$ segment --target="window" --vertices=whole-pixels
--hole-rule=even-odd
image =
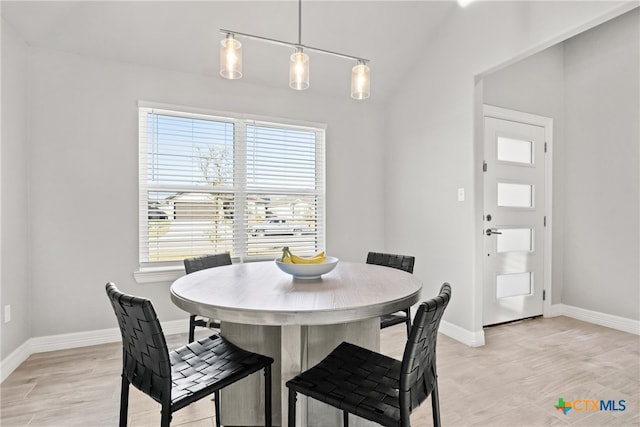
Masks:
[[[236,117],[227,117],[146,107],[141,104],[139,111],[139,136],[140,158],[139,177],[140,199],[140,267],[181,265],[184,258],[206,254],[229,251],[234,258],[242,260],[272,259],[280,254],[283,246],[288,246],[295,252],[309,254],[324,248],[325,199],[324,128]]]

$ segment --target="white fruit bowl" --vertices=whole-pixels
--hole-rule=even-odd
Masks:
[[[327,256],[322,263],[314,264],[293,264],[281,262],[278,257],[275,261],[276,265],[284,272],[291,275],[297,279],[315,279],[320,278],[322,274],[326,274],[335,268],[339,260],[338,258]]]

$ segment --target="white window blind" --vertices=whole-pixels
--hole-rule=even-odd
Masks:
[[[304,254],[324,249],[325,200],[324,129],[290,124],[140,107],[139,112],[139,166],[140,267],[179,265],[184,258],[227,251],[240,260],[273,259],[281,253],[283,246],[289,246],[293,252]]]

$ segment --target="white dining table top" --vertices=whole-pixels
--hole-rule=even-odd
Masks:
[[[206,269],[186,275],[176,280],[171,287],[171,296],[173,303],[187,312],[228,322],[261,325],[320,325],[341,323],[376,317],[407,308],[419,301],[422,284],[414,275],[398,269],[369,264],[340,261],[335,269],[319,278],[310,280],[296,279],[278,269],[274,261],[242,263]]]

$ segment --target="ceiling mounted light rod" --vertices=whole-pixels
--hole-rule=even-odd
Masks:
[[[220,46],[220,75],[227,79],[237,79],[242,77],[242,58],[241,43],[234,38],[238,36],[293,48],[294,52],[290,57],[290,87],[297,90],[303,90],[309,88],[309,57],[304,51],[311,51],[356,61],[356,65],[352,68],[351,97],[360,100],[368,98],[370,94],[370,71],[368,65],[368,59],[302,44],[302,0],[298,0],[298,42],[296,43],[225,29],[220,29],[220,32],[226,35]]]
[[[330,55],[356,61],[361,61],[367,64],[371,60],[364,58],[355,56],[319,48],[306,45],[279,40],[250,34],[232,30],[224,29],[219,29],[220,33],[235,36],[239,36],[250,39],[258,40],[274,44],[290,47],[295,49],[300,48],[307,50]]]
[[[302,0],[299,0],[298,3],[298,45],[302,45]]]

